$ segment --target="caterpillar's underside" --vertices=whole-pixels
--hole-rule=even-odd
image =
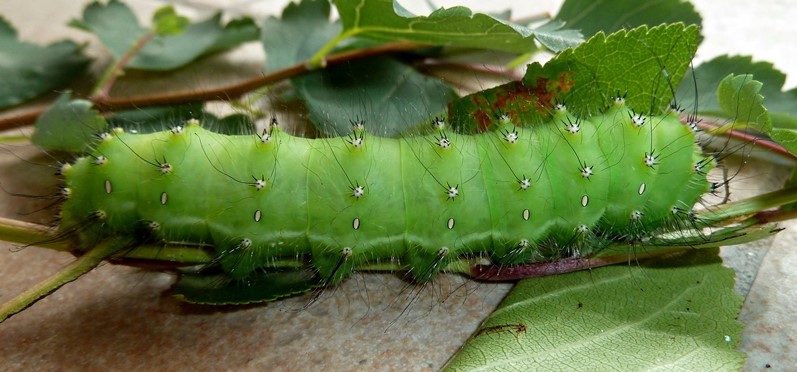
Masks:
[[[553,109],[548,123],[513,123],[506,115],[496,119],[498,129],[477,135],[457,135],[440,126],[434,134],[395,139],[372,137],[358,124],[347,137],[312,139],[291,136],[274,125],[259,135],[222,135],[203,129],[196,120],[168,131],[141,135],[118,131],[103,136],[93,153],[64,168],[67,200],[62,210],[62,230],[89,223],[91,228],[79,229],[80,244],[87,247],[105,237],[125,235],[213,245],[226,276],[241,279],[272,266],[277,259],[304,261],[328,284],[339,280],[360,267],[388,261],[400,263],[417,281],[425,282],[455,257],[479,254],[498,264],[528,263],[593,252],[602,241],[637,240],[661,229],[676,228],[690,217],[692,207],[709,186],[704,175],[714,163],[703,155],[691,130],[672,113],[661,116],[634,114],[619,97],[601,114],[585,118],[573,117],[562,104]]]

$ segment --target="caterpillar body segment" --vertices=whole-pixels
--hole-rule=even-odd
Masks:
[[[64,169],[69,195],[62,212],[62,230],[92,221],[90,228],[79,229],[78,240],[85,249],[104,238],[115,236],[141,236],[166,242],[188,242],[213,246],[224,275],[233,280],[248,280],[288,259],[316,272],[316,283],[335,284],[356,269],[391,261],[406,269],[416,281],[426,282],[458,256],[481,255],[502,266],[590,254],[601,248],[600,242],[634,241],[678,224],[710,187],[705,174],[714,164],[695,142],[695,135],[673,112],[660,116],[638,115],[619,100],[597,116],[575,118],[563,106],[553,110],[547,122],[530,125],[501,116],[495,130],[475,135],[456,134],[441,127],[429,135],[400,138],[371,137],[361,126],[355,126],[350,136],[312,139],[291,136],[274,125],[259,135],[223,135],[203,129],[197,121],[189,121],[185,126],[151,134],[135,134],[116,131],[102,139],[93,152]]]

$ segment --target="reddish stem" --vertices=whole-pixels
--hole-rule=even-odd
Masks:
[[[544,262],[516,265],[474,265],[471,269],[470,277],[476,280],[489,281],[514,281],[527,278],[539,277],[572,272],[621,263],[630,261],[628,254],[595,258],[582,258],[578,257],[562,259],[550,262]],[[638,255],[632,259],[636,260],[654,257],[675,252],[680,249],[673,249],[658,251],[650,254]]]
[[[150,95],[138,97],[125,97],[121,98],[107,97],[97,97],[92,101],[96,109],[103,112],[159,106],[172,105],[215,100],[226,100],[235,99],[258,88],[313,71],[310,67],[300,63],[274,72],[232,85],[199,92],[194,91],[186,92],[171,92],[158,95]],[[344,52],[331,55],[327,58],[327,65],[333,65],[373,56],[416,49],[425,45],[408,42],[395,42],[371,48]],[[44,112],[46,107],[20,115],[0,119],[0,131],[30,124]]]
[[[726,133],[732,138],[738,139],[742,141],[751,143],[761,148],[766,149],[771,151],[793,159],[797,159],[797,157],[782,146],[770,140],[738,130],[731,130]],[[710,131],[719,127],[719,125],[710,119],[703,118],[697,125],[704,130]],[[680,120],[686,124],[689,119],[690,118],[682,116]]]

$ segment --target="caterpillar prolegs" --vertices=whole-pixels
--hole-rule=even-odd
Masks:
[[[704,156],[691,128],[681,122],[676,111],[657,116],[637,113],[618,94],[601,114],[584,117],[572,115],[564,104],[552,104],[546,122],[529,124],[508,115],[496,115],[494,130],[474,135],[456,134],[437,119],[432,134],[394,139],[370,136],[361,122],[354,122],[350,135],[333,138],[309,139],[288,135],[275,124],[256,135],[224,135],[205,130],[196,119],[170,130],[148,134],[133,134],[118,130],[104,134],[92,154],[64,167],[67,200],[62,209],[62,230],[86,225],[78,233],[81,244],[87,247],[109,236],[128,236],[140,239],[211,245],[225,276],[245,282],[274,266],[278,260],[294,260],[315,271],[314,285],[332,285],[359,269],[390,261],[409,272],[416,281],[426,282],[458,256],[483,256],[500,265],[536,262],[592,253],[612,241],[638,241],[657,231],[678,228],[692,219],[691,208],[710,187],[705,175],[714,165],[713,158]]]

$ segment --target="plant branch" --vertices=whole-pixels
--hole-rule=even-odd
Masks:
[[[265,75],[225,87],[197,92],[179,92],[131,98],[109,98],[93,102],[100,111],[111,111],[127,109],[188,103],[200,101],[219,100],[229,100],[238,98],[253,90],[314,71],[314,69],[306,63],[300,63],[289,67],[275,71]],[[416,49],[421,45],[407,42],[397,42],[366,49],[344,52],[333,55],[328,58],[328,65],[334,65],[353,60],[384,54]]]
[[[542,262],[527,264],[506,266],[494,264],[486,265],[473,265],[469,274],[474,280],[488,281],[513,281],[528,278],[539,277],[572,272],[593,268],[627,262],[631,259],[628,254],[621,254],[621,255],[587,258],[579,257],[567,258],[549,262]],[[679,252],[688,249],[688,247],[682,247],[673,249],[661,250],[644,254],[637,254],[632,258],[636,260],[646,259]]]
[[[0,308],[0,322],[4,322],[3,321],[25,309],[62,286],[76,279],[90,271],[98,265],[104,260],[130,243],[129,239],[119,238],[107,240],[102,242],[82,256],[62,269],[57,273],[48,278],[3,304]]]
[[[137,97],[128,97],[120,98],[108,97],[92,100],[95,107],[102,112],[107,112],[119,110],[191,103],[213,100],[229,100],[239,98],[244,95],[263,86],[269,85],[314,71],[307,63],[300,63],[295,65],[238,83],[218,88],[201,91],[175,92]],[[343,52],[330,55],[327,59],[327,65],[334,65],[368,57],[417,49],[425,45],[409,42],[394,42],[370,48]],[[0,118],[0,131],[30,124],[47,109],[43,108],[38,110],[27,112],[23,115]]]
[[[698,218],[703,222],[709,224],[714,224],[756,214],[766,210],[797,202],[797,185],[787,188],[750,198],[717,206],[709,210],[698,212]],[[771,220],[774,220],[775,215],[770,214]]]
[[[69,251],[68,246],[64,240],[57,240],[52,228],[46,226],[7,218],[0,217],[0,236],[6,241],[21,244],[25,246],[32,245],[54,249],[60,251]]]
[[[797,159],[797,157],[782,146],[770,140],[752,134],[737,130],[731,130],[726,132],[730,138],[734,138],[744,142],[752,143],[759,147],[773,152],[793,159]],[[701,121],[697,124],[699,128],[710,133],[722,126],[720,123],[713,118],[705,117],[701,117]],[[687,123],[690,119],[686,116],[682,116],[680,121]]]

